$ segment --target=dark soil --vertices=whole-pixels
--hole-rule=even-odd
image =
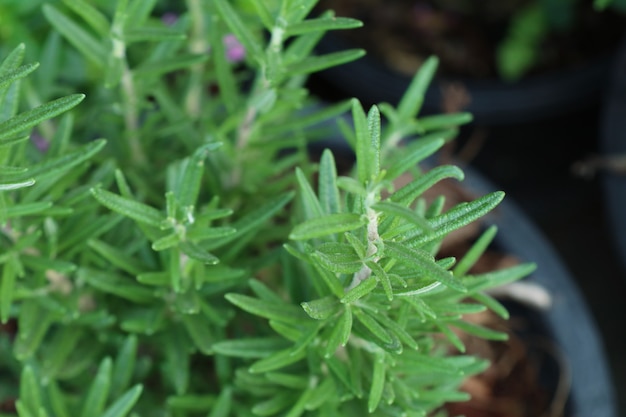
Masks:
[[[507,33],[512,17],[529,4],[528,0],[321,0],[319,10],[333,9],[340,16],[356,18],[364,22],[364,27],[354,30],[335,32],[334,36],[344,37],[356,46],[365,48],[369,53],[377,57],[393,70],[412,76],[427,56],[436,55],[441,60],[440,74],[451,77],[472,78],[493,78],[498,76],[496,61],[497,49]],[[557,68],[574,67],[587,63],[595,57],[612,51],[624,32],[626,17],[613,11],[596,12],[589,1],[572,1],[572,7],[568,9],[572,17],[560,22],[561,11],[553,13],[555,22],[549,23],[550,29],[537,48],[538,56],[535,67],[527,75],[538,73]]]

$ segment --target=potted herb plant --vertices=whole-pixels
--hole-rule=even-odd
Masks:
[[[449,233],[477,220],[497,206],[504,194],[493,191],[444,211],[441,196],[428,203],[421,195],[444,178],[463,179],[461,169],[445,164],[424,172],[417,165],[448,141],[457,124],[471,120],[467,114],[423,117],[418,114],[436,65],[434,58],[417,74],[399,106],[372,107],[367,113],[356,99],[304,116],[298,111],[311,100],[303,86],[308,74],[361,57],[360,49],[312,57],[311,52],[325,31],[360,26],[359,21],[330,17],[306,18],[316,1],[242,2],[188,0],[185,12],[164,20],[152,14],[156,2],[145,0],[89,3],[79,0],[43,5],[43,13],[53,29],[40,46],[42,65],[24,61],[25,45],[14,48],[0,64],[1,235],[0,314],[0,413],[21,416],[259,416],[422,415],[439,412],[443,404],[469,398],[458,388],[466,376],[485,370],[489,363],[481,358],[451,352],[451,346],[462,352],[465,346],[455,330],[498,341],[507,335],[471,322],[467,317],[489,309],[506,318],[503,305],[485,291],[527,276],[535,266],[524,263],[503,270],[469,274],[494,232],[490,229],[459,259],[439,256],[440,243]],[[344,131],[357,156],[352,173],[338,176],[332,151],[324,151],[319,161],[311,161],[307,149],[312,125],[350,110],[355,128]],[[402,187],[394,186],[394,180],[409,172],[414,180]],[[54,97],[59,91],[79,87],[88,92]],[[399,147],[402,138],[420,132],[421,139]],[[381,112],[389,123],[381,130]],[[67,76],[77,66],[85,71]]]

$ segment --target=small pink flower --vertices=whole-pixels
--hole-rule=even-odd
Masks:
[[[161,16],[161,20],[165,25],[170,26],[174,25],[178,20],[178,15],[172,12],[167,12]]]
[[[244,47],[233,34],[228,34],[223,37],[223,42],[226,48],[226,56],[229,61],[235,63],[243,61],[245,58],[246,52]]]
[[[36,132],[31,135],[31,140],[34,145],[40,152],[44,153],[48,151],[50,145],[48,141]]]

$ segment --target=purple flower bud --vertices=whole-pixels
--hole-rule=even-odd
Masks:
[[[170,26],[174,25],[178,20],[178,15],[172,12],[166,12],[166,13],[162,15],[161,20],[165,25]]]
[[[226,48],[226,56],[229,61],[234,63],[243,61],[245,58],[246,52],[244,47],[233,34],[224,35],[223,42]]]
[[[31,136],[31,140],[34,145],[40,152],[44,153],[48,151],[50,145],[48,141],[40,135],[38,133],[34,132]]]

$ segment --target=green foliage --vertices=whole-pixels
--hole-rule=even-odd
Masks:
[[[361,57],[360,49],[319,56],[310,53],[325,31],[358,27],[360,22],[326,15],[307,19],[315,0],[252,1],[188,0],[174,22],[163,23],[161,4],[155,0],[81,1],[22,1],[23,8],[8,15],[15,36],[23,36],[18,20],[47,22],[26,40],[31,43],[42,63],[24,63],[26,46],[18,43],[0,65],[0,323],[18,325],[13,339],[0,329],[0,385],[20,387],[15,409],[19,417],[240,416],[426,415],[446,402],[466,399],[457,390],[464,377],[485,369],[484,360],[450,353],[452,346],[465,350],[453,327],[488,339],[503,339],[503,334],[465,322],[464,316],[489,308],[506,318],[506,309],[483,291],[523,277],[533,269],[530,265],[473,276],[470,269],[494,237],[495,229],[488,229],[463,259],[440,258],[436,250],[447,234],[484,216],[502,200],[503,193],[493,193],[441,212],[441,198],[428,205],[423,193],[444,178],[463,179],[460,168],[444,165],[425,171],[418,166],[454,136],[458,125],[472,120],[468,113],[420,117],[424,93],[438,66],[435,57],[426,62],[397,108],[384,104],[365,111],[357,100],[319,109],[304,87],[307,74]],[[307,146],[327,133],[319,126],[351,111],[354,127],[346,135],[356,154],[355,172],[339,175],[332,152],[325,149],[319,162],[310,160]],[[400,189],[393,180],[409,174],[414,180]]]
[[[498,45],[496,52],[496,63],[499,74],[505,81],[516,81],[528,74],[539,61],[541,48],[550,34],[562,34],[575,28],[580,7],[588,7],[586,3],[576,0],[534,0],[518,7],[508,23],[505,35]],[[622,13],[626,11],[626,0],[593,0],[593,8],[599,12],[611,8]]]

